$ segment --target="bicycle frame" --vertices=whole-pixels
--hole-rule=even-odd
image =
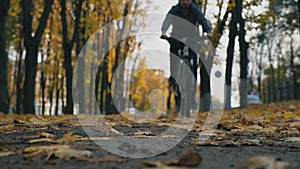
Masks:
[[[181,41],[183,44],[183,48],[178,50],[178,56],[181,58],[179,66],[179,70],[177,79],[180,81],[176,82],[179,84],[181,95],[181,100],[180,110],[183,116],[190,117],[190,111],[192,107],[192,95],[193,81],[192,83],[193,76],[194,75],[187,71],[191,71],[192,66],[191,62],[192,58],[190,55],[189,51],[189,47],[186,44],[187,40],[186,38],[182,38]],[[166,39],[171,45],[171,38],[172,37]]]

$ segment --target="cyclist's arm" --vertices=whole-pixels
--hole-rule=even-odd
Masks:
[[[200,7],[197,6],[196,8],[197,20],[202,26],[203,30],[203,31],[208,33],[208,37],[211,33],[211,27],[208,21],[205,17]]]
[[[169,11],[164,20],[161,28],[162,36],[166,36],[166,33],[172,23],[172,16],[174,12],[173,8],[175,7],[172,7]]]

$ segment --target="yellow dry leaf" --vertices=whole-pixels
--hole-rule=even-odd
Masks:
[[[14,127],[14,125],[3,125],[5,126],[0,126],[0,133],[3,131],[9,130],[10,132]]]
[[[263,128],[263,127],[256,125],[251,125],[253,126],[248,126],[244,128],[245,131],[249,131],[250,129],[250,131],[257,130],[262,130]]]
[[[82,138],[82,137],[77,135],[73,135],[72,136],[73,132],[69,132],[65,134],[63,134],[65,135],[61,138],[55,141],[58,143],[62,143],[72,141],[81,140]]]
[[[30,120],[31,123],[35,125],[48,125],[52,123],[54,121],[47,119],[46,119],[41,116],[38,116],[34,117],[31,119]]]
[[[46,150],[54,151],[58,149],[69,149],[69,146],[65,145],[52,145],[48,146],[34,146],[28,147],[24,149],[24,153],[31,153],[39,151],[48,151]]]
[[[25,148],[23,154],[24,152],[23,156],[26,157],[31,157],[44,153],[52,153],[57,150],[60,149],[68,149],[70,148],[66,145],[52,145],[50,146],[33,146]]]
[[[49,138],[42,138],[38,139],[34,139],[27,141],[32,144],[34,143],[47,142],[52,142],[53,140]]]
[[[287,120],[295,118],[295,115],[291,112],[288,111],[284,112],[282,119],[283,117],[283,120]]]
[[[2,157],[9,156],[14,154],[14,152],[10,151],[6,151],[8,152],[0,152],[0,157]]]
[[[44,132],[39,132],[37,133],[38,137],[47,138],[54,138],[55,136],[55,135],[50,133]]]
[[[54,152],[54,156],[58,158],[68,160],[72,158],[78,158],[87,157],[91,157],[93,153],[89,151],[85,150],[81,150],[69,149],[65,150],[67,149],[60,149]]]
[[[136,119],[135,118],[135,116],[134,115],[129,113],[129,112],[122,111],[121,113],[121,117],[122,116],[130,120]]]
[[[286,162],[277,161],[274,157],[264,156],[254,156],[236,166],[237,169],[256,169],[260,168],[269,169],[287,169],[295,166],[295,164],[291,164]]]
[[[58,158],[68,160],[71,158],[75,158],[90,157],[92,156],[92,152],[84,150],[77,150],[73,149],[66,145],[53,145],[49,146],[37,146],[27,147],[24,151],[23,157],[33,157],[41,154],[45,154],[48,156],[44,159],[47,160],[53,155]]]

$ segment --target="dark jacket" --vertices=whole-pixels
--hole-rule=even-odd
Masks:
[[[204,32],[211,32],[211,28],[209,22],[208,22],[199,6],[193,3],[189,6],[190,9],[187,15],[185,17],[181,11],[181,7],[179,3],[178,4],[172,7],[169,11],[162,25],[161,31],[166,33],[168,29],[171,24],[173,27],[171,35],[173,35],[183,37],[188,37],[186,36],[192,37],[199,36],[199,32],[198,25],[201,24]],[[187,24],[186,21],[190,22],[192,24]]]

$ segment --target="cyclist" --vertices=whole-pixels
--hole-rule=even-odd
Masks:
[[[170,9],[163,22],[161,29],[162,33],[160,38],[167,39],[168,37],[166,33],[171,24],[173,28],[172,31],[171,36],[183,38],[191,38],[200,37],[198,27],[201,23],[204,33],[205,31],[208,38],[212,38],[211,27],[209,23],[205,17],[200,7],[193,2],[195,0],[179,0],[178,4],[174,6]],[[176,77],[178,74],[178,63],[172,54],[178,55],[178,51],[183,48],[183,43],[175,39],[171,39],[173,40],[168,42],[170,42],[170,63],[171,75],[169,81],[169,88],[173,86],[175,90],[176,111],[179,112],[180,110],[179,106],[180,102],[180,95],[178,86],[175,81],[173,77]],[[192,60],[192,71],[194,75],[195,79],[197,79],[197,69],[198,63],[197,58],[197,54],[190,49],[189,50],[189,54]],[[194,26],[190,27],[181,22],[177,17],[189,22]],[[194,96],[192,105],[196,104]],[[168,102],[168,111],[170,110],[170,106]],[[193,94],[196,92],[192,92]]]

